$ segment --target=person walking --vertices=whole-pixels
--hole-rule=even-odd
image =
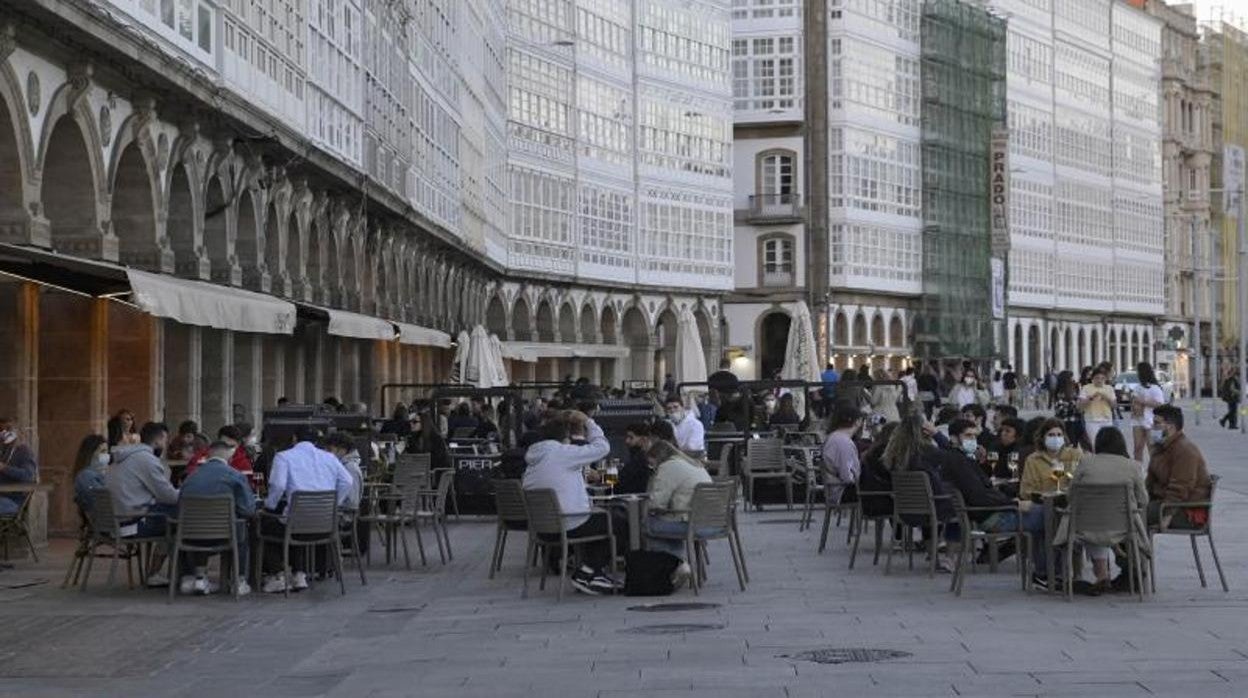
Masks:
[[[1226,412],[1219,420],[1220,425],[1233,430],[1238,428],[1238,412],[1241,395],[1241,388],[1235,366],[1228,366],[1224,372],[1224,376],[1219,388],[1219,396],[1226,404]]]
[[[1140,362],[1137,367],[1139,384],[1135,386],[1131,399],[1131,414],[1130,423],[1133,434],[1133,459],[1143,463],[1154,421],[1154,408],[1165,404],[1165,395],[1157,382],[1153,368],[1149,362]]]
[[[1099,367],[1092,370],[1091,382],[1080,389],[1078,404],[1083,416],[1084,427],[1088,445],[1094,448],[1099,430],[1113,425],[1113,411],[1115,403],[1115,394],[1112,386],[1107,385],[1105,372]]]

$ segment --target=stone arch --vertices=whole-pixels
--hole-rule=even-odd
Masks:
[[[159,196],[148,164],[139,147],[133,143],[125,148],[118,160],[110,200],[111,205],[109,226],[118,240],[121,262],[157,270],[161,270],[160,234],[156,214]]]
[[[887,344],[884,319],[882,313],[877,310],[872,319],[871,324],[871,344],[878,346],[883,346]]]
[[[52,246],[56,249],[68,252],[86,253],[96,257],[111,256],[104,251],[99,212],[101,196],[98,185],[100,168],[89,164],[99,162],[98,153],[93,154],[87,131],[73,115],[65,114],[58,118],[47,131],[41,158],[42,170],[40,200],[50,225]]]
[[[1133,365],[1137,364],[1140,360],[1140,352],[1139,333],[1137,329],[1133,329],[1131,333],[1129,349],[1130,355],[1130,364]],[[1214,347],[1211,350],[1211,354],[1216,354],[1218,348]]]
[[[1141,355],[1140,360],[1143,361],[1152,362],[1152,355],[1151,334],[1148,330],[1144,330],[1141,335]]]
[[[621,326],[624,343],[630,347],[630,372],[627,377],[636,380],[652,380],[651,370],[652,360],[651,347],[652,338],[649,326],[639,305],[633,304],[624,313]]]
[[[787,340],[792,320],[791,315],[784,309],[778,306],[770,309],[759,318],[756,328],[756,340],[758,363],[757,379],[767,380],[783,367],[787,345]]]
[[[505,339],[507,335],[506,310],[503,302],[498,294],[492,294],[488,303],[485,316],[485,326],[488,332],[496,335],[501,339]]]
[[[716,370],[719,363],[716,353],[716,344],[712,331],[712,325],[706,309],[700,305],[692,311],[705,357],[708,373]]]
[[[598,319],[592,304],[587,301],[581,308],[579,323],[579,328],[581,341],[588,343],[595,343],[603,340],[598,323]]]
[[[285,207],[279,208],[278,198],[271,188],[269,200],[264,218],[263,251],[262,265],[269,273],[271,288],[276,295],[289,295],[286,280],[286,275],[283,261],[288,254],[284,244],[284,230],[287,225],[287,218],[283,215]]]
[[[323,289],[321,299],[325,304],[332,306],[342,306],[342,274],[341,251],[343,247],[340,243],[340,237],[332,226],[323,229],[325,245],[325,263],[322,273],[322,279]]]
[[[225,182],[220,176],[212,176],[207,183],[203,220],[203,242],[209,265],[211,279],[219,283],[234,284],[234,280],[233,242],[230,238],[229,221],[229,206],[226,195]]]
[[[520,341],[533,341],[533,333],[531,311],[528,301],[521,294],[516,300],[513,306],[512,313],[512,328],[514,339]]]
[[[600,333],[602,342],[608,344],[615,344],[619,343],[618,318],[617,313],[614,307],[609,303],[604,305],[599,322]]]
[[[864,313],[860,310],[855,313],[852,328],[852,337],[851,344],[854,346],[865,346],[870,343],[867,334],[867,325]]]
[[[304,288],[302,296],[313,301],[322,301],[322,290],[325,283],[323,271],[325,267],[324,262],[326,251],[326,245],[330,236],[324,228],[324,221],[322,216],[317,215],[310,218],[307,227],[307,237],[305,249],[303,274]]]
[[[538,305],[535,318],[536,338],[538,342],[556,342],[556,329],[554,313],[548,299],[542,298]]]
[[[32,144],[28,122],[23,106],[22,93],[7,61],[0,60],[0,238],[13,238],[24,242],[30,240],[32,231],[28,228],[31,215],[37,211],[37,199],[32,191],[34,182]]]
[[[209,268],[203,257],[204,244],[199,201],[196,195],[198,188],[192,184],[192,166],[187,163],[179,163],[171,167],[165,230],[174,259],[174,270],[177,275],[198,279],[206,278]]]
[[[1030,358],[1030,365],[1024,368],[1032,378],[1040,377],[1042,373],[1042,364],[1043,360],[1041,348],[1041,338],[1040,329],[1037,324],[1031,324],[1028,329],[1027,334],[1028,350]]]
[[[258,270],[261,250],[260,246],[261,226],[263,219],[258,213],[260,209],[251,189],[243,188],[237,199],[235,231],[234,259],[243,272],[243,284],[250,288],[262,291]]]
[[[842,311],[838,310],[834,317],[833,328],[833,343],[838,346],[844,347],[849,345],[849,327],[846,314]]]
[[[667,375],[674,375],[676,348],[678,332],[678,323],[675,306],[669,303],[659,314],[655,322],[654,333],[656,344],[655,358],[656,362],[654,376],[656,383],[660,385],[665,381]]]
[[[359,255],[359,236],[349,233],[343,239],[341,248],[342,260],[341,280],[342,288],[340,303],[343,309],[354,310],[359,309],[360,278]]]
[[[891,347],[902,347],[906,344],[905,339],[904,324],[902,319],[900,313],[894,312],[889,320],[888,339],[887,344]]]
[[[559,317],[559,341],[567,343],[580,341],[577,325],[577,319],[575,310],[571,302],[566,302],[560,306]]]

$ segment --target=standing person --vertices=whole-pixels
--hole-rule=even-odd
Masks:
[[[1143,463],[1154,420],[1154,408],[1165,404],[1165,395],[1157,382],[1153,368],[1149,362],[1141,362],[1136,366],[1139,383],[1134,389],[1131,398],[1131,414],[1130,423],[1132,427],[1134,459]]]
[[[665,403],[665,410],[674,428],[677,446],[686,453],[695,457],[700,457],[705,451],[705,429],[702,424],[692,412],[686,410],[679,396],[673,394],[667,397]]]
[[[1007,404],[1017,406],[1018,394],[1018,377],[1010,364],[1006,364],[1002,376],[1002,381],[1005,392]]]
[[[918,400],[922,403],[925,417],[930,420],[936,407],[940,404],[940,391],[939,380],[931,367],[916,369],[916,383],[918,391]]]
[[[673,375],[669,373],[670,374],[666,374],[665,379],[662,385],[662,392],[665,394],[670,394],[675,392],[676,388],[676,384]]]
[[[836,385],[840,380],[840,375],[832,361],[829,361],[821,375],[822,388],[821,389],[822,401],[826,415],[832,412],[832,405],[835,398],[836,390]]]
[[[34,454],[28,445],[20,442],[16,422],[7,418],[0,418],[0,483],[34,483],[38,481],[38,465]],[[0,515],[12,516],[19,511],[21,505],[29,494],[19,493],[5,496],[0,495]]]
[[[901,401],[903,387],[886,383],[882,384],[878,383],[871,387],[870,400],[873,410],[884,418],[885,422],[895,422],[900,420],[900,415],[897,404]],[[887,369],[882,369],[876,373],[876,381],[886,382],[895,380],[893,374]]]
[[[992,379],[990,383],[990,399],[993,404],[999,403],[1005,399],[1005,392],[1003,375],[1000,370],[995,370],[992,375]]]
[[[977,373],[973,368],[967,367],[963,372],[961,382],[950,389],[948,395],[948,402],[959,410],[972,403],[982,403],[980,396],[982,390],[979,385]]]
[[[1088,444],[1094,448],[1099,431],[1104,428],[1113,425],[1113,411],[1116,399],[1113,387],[1106,384],[1107,377],[1101,367],[1093,368],[1091,382],[1081,388],[1078,400],[1079,407],[1082,411],[1085,430]]]
[[[796,410],[794,396],[790,393],[786,393],[781,397],[775,410],[769,418],[769,427],[774,428],[780,427],[789,430],[797,430],[801,428],[802,418]]]
[[[915,372],[913,367],[908,367],[902,371],[900,379],[904,386],[907,399],[911,402],[916,402],[919,394]]]
[[[1084,449],[1086,429],[1084,423],[1083,414],[1078,405],[1079,387],[1071,371],[1066,370],[1059,373],[1054,410],[1054,416],[1063,421],[1065,431],[1069,442]]]
[[[1224,377],[1219,388],[1219,395],[1226,404],[1226,414],[1219,420],[1219,424],[1233,430],[1238,428],[1238,412],[1241,395],[1241,389],[1235,366],[1228,366],[1224,372]]]

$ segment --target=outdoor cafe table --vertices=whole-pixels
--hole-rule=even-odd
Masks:
[[[0,494],[34,493],[37,492],[50,492],[54,489],[53,485],[46,483],[5,483],[0,485]]]
[[[595,486],[590,486],[591,500],[596,504],[601,506],[615,504],[621,505],[625,509],[629,531],[629,550],[640,550],[642,546],[642,527],[646,512],[648,501],[647,494],[599,494],[605,489]]]

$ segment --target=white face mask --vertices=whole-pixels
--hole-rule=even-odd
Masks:
[[[97,454],[95,458],[96,464],[101,467],[106,467],[110,462],[110,455],[106,452]]]
[[[1151,441],[1155,444],[1161,444],[1165,439],[1165,431],[1161,429],[1152,429],[1150,432]]]
[[[0,444],[8,445],[16,441],[17,433],[12,430],[0,431]]]
[[[963,378],[963,383],[968,386],[973,386],[975,383],[975,378],[969,376]]]
[[[1065,445],[1065,441],[1063,437],[1057,436],[1047,436],[1044,441],[1046,449],[1051,452],[1057,452]]]

